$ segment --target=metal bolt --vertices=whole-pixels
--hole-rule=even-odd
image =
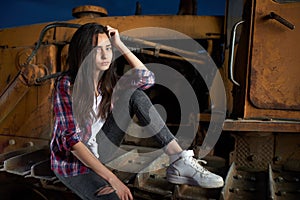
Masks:
[[[16,143],[17,142],[13,139],[11,139],[8,141],[9,145],[15,145]]]
[[[239,192],[239,188],[230,188],[229,190],[230,192],[238,194]]]
[[[249,155],[247,158],[248,161],[256,161],[257,160],[257,156],[252,154],[253,155]]]
[[[33,147],[34,145],[35,144],[31,141],[30,141],[26,143],[26,146],[29,147]]]
[[[288,193],[293,194],[299,194],[300,192],[299,188],[298,190],[288,190],[284,191],[280,190],[276,193],[278,196],[284,196]]]
[[[274,159],[275,162],[281,161],[282,159],[282,157],[280,156],[275,156]]]
[[[150,178],[156,179],[157,177],[157,175],[155,174],[150,174]]]
[[[237,174],[237,175],[232,176],[236,179],[242,179],[243,178],[242,175]]]
[[[244,191],[251,192],[255,192],[257,190],[254,188],[247,188],[249,189],[244,189]]]
[[[275,182],[284,182],[284,178],[280,176],[279,176],[275,178]]]
[[[276,194],[279,196],[285,196],[286,194],[286,192],[284,191],[278,191]]]

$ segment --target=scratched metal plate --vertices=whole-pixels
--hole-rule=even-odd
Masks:
[[[271,1],[257,1],[256,5],[255,18],[253,26],[253,37],[250,74],[250,99],[252,104],[259,108],[267,109],[300,110],[300,87],[299,83],[300,69],[299,65],[300,61],[299,51],[300,53],[300,36],[299,38],[300,29],[296,28],[300,26],[300,4],[296,3],[292,6],[289,4],[277,4]],[[295,25],[296,29],[292,30],[277,21],[273,19],[267,19],[266,16],[270,14],[272,10],[286,20]]]

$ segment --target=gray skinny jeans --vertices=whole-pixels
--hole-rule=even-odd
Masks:
[[[126,129],[131,121],[133,115],[136,115],[140,126],[143,126],[155,137],[162,147],[166,147],[168,143],[175,139],[173,135],[169,130],[160,116],[154,108],[148,96],[141,90],[137,89],[138,90],[129,90],[126,92],[122,91],[118,96],[118,100],[114,103],[113,112],[109,114],[102,128],[97,135],[96,139],[98,144],[98,151],[100,156],[99,160],[104,164],[113,159],[113,154],[117,152],[125,134]],[[63,177],[57,174],[56,175],[64,184],[81,198],[84,199],[95,199],[112,200],[119,199],[115,192],[98,196],[96,194],[98,189],[109,185],[108,182],[91,170],[89,173],[71,177]]]

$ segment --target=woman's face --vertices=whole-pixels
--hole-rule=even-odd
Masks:
[[[113,54],[112,50],[112,46],[110,41],[108,37],[105,33],[101,34],[98,34],[98,42],[96,52],[96,70],[107,70],[109,67],[112,61]]]

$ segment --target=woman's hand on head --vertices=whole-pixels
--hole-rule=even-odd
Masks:
[[[109,39],[110,38],[113,45],[118,48],[121,44],[123,44],[120,38],[119,32],[118,30],[107,25],[106,28],[108,35]]]
[[[121,40],[120,37],[118,30],[109,26],[106,26],[107,32],[111,41],[112,45],[114,45],[120,52],[125,58],[128,62],[131,67],[137,69],[144,69],[148,70],[146,67],[130,50]]]

